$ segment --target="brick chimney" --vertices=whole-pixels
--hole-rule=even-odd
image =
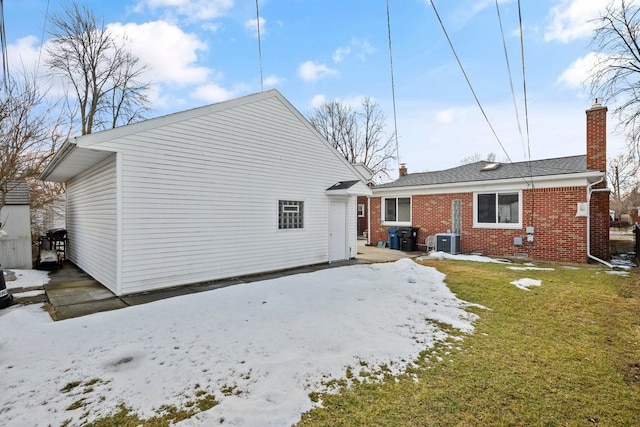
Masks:
[[[592,107],[586,111],[586,134],[587,156],[587,161],[586,165],[587,169],[596,170],[605,172],[607,167],[606,150],[606,129],[607,107],[600,105],[600,99],[594,99]]]
[[[401,163],[399,166],[399,177],[403,177],[403,176],[407,175],[407,167],[405,163]]]

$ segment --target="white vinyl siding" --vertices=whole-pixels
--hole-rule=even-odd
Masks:
[[[0,211],[0,225],[7,235],[0,238],[0,262],[2,267],[6,269],[12,268],[19,269],[32,269],[32,255],[30,213],[30,209],[29,205],[5,205]]]
[[[116,269],[117,261],[116,257],[117,253],[116,185],[116,156],[114,155],[83,174],[68,182],[66,188],[66,225],[69,242],[66,257],[113,292],[117,293]]]
[[[122,281],[120,293],[125,294],[148,290],[288,268],[328,261],[328,204],[325,190],[339,181],[357,179],[353,171],[334,150],[330,150],[277,96],[264,99],[98,143],[93,148],[120,151],[122,182],[121,192],[122,214]],[[278,211],[273,207],[277,200],[304,200],[304,227],[294,233],[278,230]],[[354,195],[348,206],[351,256],[356,256],[356,204]]]

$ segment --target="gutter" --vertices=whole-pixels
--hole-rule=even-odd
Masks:
[[[596,261],[612,269],[616,268],[615,266],[591,254],[590,239],[590,224],[591,220],[590,209],[591,196],[593,192],[609,192],[609,188],[595,189],[593,187],[605,181],[604,175],[600,180],[588,185],[587,200],[587,252],[588,258]]]
[[[50,174],[54,171],[58,164],[62,162],[74,151],[77,146],[76,143],[72,143],[68,138],[60,148],[53,158],[49,163],[45,169],[40,175],[40,179],[43,181],[46,181]]]

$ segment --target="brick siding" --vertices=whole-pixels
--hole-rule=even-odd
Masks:
[[[558,188],[528,190],[522,191],[522,229],[512,229],[473,228],[473,193],[460,193],[436,195],[416,195],[412,197],[412,226],[419,228],[418,243],[424,243],[427,236],[449,231],[452,226],[452,200],[460,200],[462,205],[461,214],[461,250],[464,254],[477,252],[488,256],[509,258],[526,253],[527,258],[540,260],[583,263],[588,261],[586,241],[587,217],[576,217],[577,202],[586,202],[587,192],[586,187],[564,187]],[[375,196],[371,201],[371,241],[374,245],[378,240],[387,240],[387,226],[381,225],[381,199]],[[604,238],[608,243],[608,227],[606,227],[606,237],[602,226],[593,223],[596,218],[592,218],[592,243]],[[602,208],[601,204],[608,201],[605,193],[594,193],[592,200],[592,213],[600,212]],[[526,226],[534,226],[534,242],[527,242]],[[608,244],[603,247],[598,246],[598,252],[604,259],[608,259]],[[514,245],[514,237],[522,237],[523,245]]]

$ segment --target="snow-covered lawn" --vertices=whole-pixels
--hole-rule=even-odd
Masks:
[[[181,423],[187,425],[285,426],[297,422],[302,413],[314,407],[308,393],[324,391],[331,379],[345,379],[348,366],[355,372],[384,365],[399,373],[424,350],[447,335],[436,325],[447,324],[463,333],[472,333],[475,316],[464,309],[469,305],[455,297],[444,283],[444,274],[403,258],[395,263],[348,266],[230,287],[53,323],[39,306],[16,306],[0,311],[0,370],[2,374],[2,391],[0,395],[0,420],[6,426],[36,426],[59,425],[67,420],[77,425],[114,412],[122,403],[143,417],[152,416],[163,404],[180,407],[203,391],[215,395],[218,405]],[[35,272],[21,275],[13,286],[30,287],[25,281],[47,281]]]

